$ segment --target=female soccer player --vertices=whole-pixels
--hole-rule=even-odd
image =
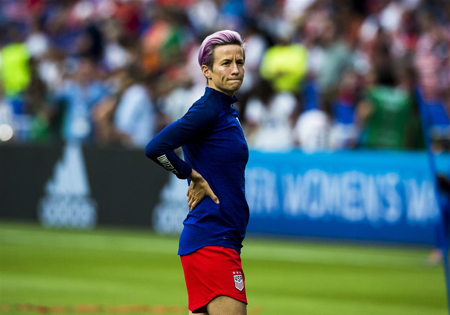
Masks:
[[[243,82],[245,57],[244,44],[238,32],[226,30],[217,32],[205,38],[199,50],[198,60],[207,82],[205,93],[188,111],[182,118],[166,127],[150,141],[146,148],[146,156],[172,172],[180,179],[188,179],[189,185],[187,196],[190,211],[183,223],[184,227],[180,239],[178,252],[183,266],[188,294],[190,314],[220,314],[245,315],[247,302],[240,253],[249,217],[249,211],[245,196],[245,169],[248,159],[248,147],[239,120],[239,115],[233,104],[238,101],[234,95]],[[177,156],[174,150],[182,145],[185,158],[185,162]]]

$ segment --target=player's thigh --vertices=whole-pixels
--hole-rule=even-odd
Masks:
[[[247,315],[247,309],[246,304],[233,298],[226,296],[218,296],[210,302],[207,306],[207,310],[209,315]]]
[[[190,311],[189,310],[189,315],[208,315],[208,313],[195,313],[195,314]]]

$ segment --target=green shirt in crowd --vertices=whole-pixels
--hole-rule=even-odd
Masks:
[[[412,113],[413,102],[409,94],[404,90],[399,88],[384,86],[374,86],[368,93],[368,98],[372,106],[373,110],[372,114],[367,123],[363,143],[365,147],[374,148],[400,149],[404,149],[408,147],[408,129],[413,118]]]

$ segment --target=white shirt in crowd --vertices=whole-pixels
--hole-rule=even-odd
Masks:
[[[279,151],[292,149],[293,145],[292,130],[290,119],[296,107],[296,100],[294,96],[288,93],[278,93],[273,96],[269,104],[265,105],[259,99],[253,98],[248,101],[245,117],[248,123],[253,125],[257,125],[257,129],[253,135],[249,135],[248,140],[251,147],[258,150],[269,151]]]
[[[149,140],[149,139],[153,138],[155,131],[155,115],[152,102],[145,87],[138,84],[134,84],[127,89],[119,102],[117,110],[115,114],[114,121],[117,129],[123,133],[127,134],[130,138],[133,145],[140,147],[145,147]]]
[[[324,111],[317,109],[311,109],[304,112],[298,117],[294,130],[294,136],[299,145],[302,150],[309,153],[327,150],[329,147],[329,135],[331,126],[330,119]]]

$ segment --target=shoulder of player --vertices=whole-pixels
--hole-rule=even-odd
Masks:
[[[201,114],[201,116],[202,116],[209,119],[216,118],[218,117],[220,112],[221,106],[220,102],[211,95],[213,94],[207,94],[203,96],[192,105],[188,112],[197,113]]]

